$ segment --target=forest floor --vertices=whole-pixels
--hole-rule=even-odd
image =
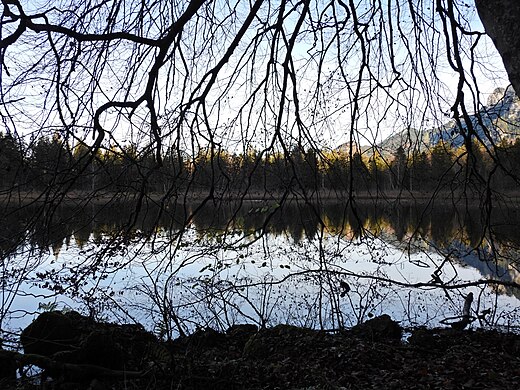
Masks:
[[[253,325],[237,325],[222,333],[210,329],[200,330],[189,336],[162,344],[168,356],[157,357],[134,379],[135,371],[119,377],[111,375],[120,371],[109,371],[106,376],[90,373],[81,379],[72,375],[57,375],[44,386],[35,384],[34,378],[0,383],[4,389],[87,389],[95,390],[127,389],[516,389],[520,388],[520,335],[477,329],[464,330],[415,328],[404,332],[386,315],[349,330],[334,332],[319,331],[284,325],[258,330]]]

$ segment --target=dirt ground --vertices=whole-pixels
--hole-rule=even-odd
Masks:
[[[382,316],[345,331],[327,332],[282,325],[267,329],[258,329],[253,325],[235,325],[222,334],[211,329],[202,329],[189,336],[166,342],[157,340],[150,344],[152,337],[137,328],[120,328],[106,324],[89,334],[79,347],[67,352],[54,352],[50,359],[59,360],[60,353],[70,353],[64,364],[48,366],[46,380],[41,373],[30,376],[26,366],[24,376],[16,380],[6,377],[0,381],[1,389],[86,389],[97,390],[120,389],[447,389],[520,389],[520,335],[480,330],[429,329],[423,328],[404,330],[387,316]],[[86,364],[74,364],[74,358],[81,349],[88,350],[94,360]],[[111,350],[106,340],[119,340],[116,344],[121,352],[122,344],[134,355],[118,354]],[[6,360],[4,355],[0,363],[4,368],[16,361],[20,365],[21,354],[17,359]],[[145,339],[147,348],[130,347],[131,343],[143,345]],[[110,367],[118,359],[122,359],[123,365]],[[26,355],[29,360],[38,355]]]

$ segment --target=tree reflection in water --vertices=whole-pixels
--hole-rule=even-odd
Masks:
[[[109,313],[130,317],[146,313],[148,323],[159,324],[160,332],[169,337],[196,326],[209,325],[223,328],[236,322],[250,321],[263,325],[284,322],[313,327],[336,328],[353,325],[375,314],[392,311],[408,324],[436,324],[445,311],[458,313],[464,290],[455,287],[472,287],[478,298],[477,311],[489,307],[489,297],[496,293],[519,297],[518,250],[520,246],[520,232],[509,227],[520,223],[520,215],[515,209],[502,213],[498,208],[484,229],[478,207],[457,208],[447,204],[379,203],[358,203],[355,209],[336,202],[322,203],[319,207],[294,201],[280,205],[267,201],[235,203],[207,203],[202,207],[172,205],[162,210],[150,204],[138,216],[126,211],[136,209],[131,205],[120,204],[110,207],[93,205],[82,209],[72,206],[59,206],[50,216],[29,207],[7,214],[6,223],[0,227],[0,247],[6,260],[2,272],[5,297],[2,308],[2,322],[12,317],[12,313],[29,309],[17,306],[20,296],[30,291],[41,302],[62,300],[99,316]],[[516,321],[518,301],[512,300],[512,310],[493,304],[493,325]],[[498,280],[491,291],[482,279]],[[342,294],[341,283],[347,283],[351,289],[348,294]],[[424,289],[437,289],[434,299]],[[22,226],[31,226],[30,230],[22,231]]]

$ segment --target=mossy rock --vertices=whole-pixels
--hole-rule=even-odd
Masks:
[[[26,354],[35,354],[51,357],[57,361],[78,364],[90,364],[116,370],[126,369],[136,371],[149,368],[158,362],[165,368],[172,362],[163,356],[169,353],[155,336],[145,330],[140,324],[116,324],[97,322],[76,312],[65,312],[53,311],[40,314],[21,334],[21,342]]]
[[[402,336],[402,329],[396,321],[392,320],[390,316],[386,314],[381,315],[355,326],[351,329],[351,333],[357,337],[372,341],[395,340],[401,340]]]
[[[76,348],[79,340],[80,332],[75,323],[67,316],[61,312],[55,311],[41,313],[28,327],[22,331],[20,340],[26,354],[37,354],[45,356],[51,356],[58,352],[70,351]]]
[[[124,353],[121,345],[116,340],[114,336],[109,332],[101,330],[95,330],[88,335],[83,341],[78,351],[79,359],[81,363],[93,364],[112,369],[119,370],[124,368]]]

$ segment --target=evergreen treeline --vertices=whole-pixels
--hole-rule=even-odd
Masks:
[[[4,191],[14,189],[25,191],[38,190],[53,187],[67,190],[121,192],[135,192],[145,190],[149,192],[164,193],[171,191],[207,191],[211,189],[220,193],[255,191],[269,192],[298,191],[314,192],[318,190],[341,191],[394,191],[398,190],[426,192],[466,187],[470,185],[480,186],[488,181],[502,190],[514,190],[518,188],[518,180],[514,174],[516,167],[520,166],[520,140],[513,143],[503,143],[495,148],[495,159],[490,158],[486,151],[475,144],[470,152],[463,148],[453,148],[449,144],[439,143],[427,151],[418,152],[408,151],[401,147],[391,155],[384,156],[375,149],[353,154],[351,159],[346,152],[294,148],[286,154],[261,152],[252,149],[244,154],[232,154],[222,150],[202,149],[193,157],[173,149],[162,157],[162,166],[157,166],[153,151],[141,152],[131,145],[120,149],[107,149],[93,156],[89,148],[83,144],[72,147],[58,136],[40,138],[25,146],[10,135],[0,134],[0,188]]]

